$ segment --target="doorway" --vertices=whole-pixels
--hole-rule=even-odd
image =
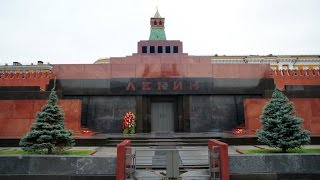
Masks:
[[[152,102],[151,105],[151,131],[154,132],[173,132],[174,130],[174,103],[172,102]]]

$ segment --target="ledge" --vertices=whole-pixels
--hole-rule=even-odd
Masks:
[[[0,156],[0,175],[52,175],[59,176],[57,175],[72,176],[116,176],[116,157],[114,156],[105,157],[89,156],[68,156],[46,155],[39,155],[17,156],[11,155],[13,156]],[[235,175],[266,174],[276,175],[277,174],[311,174],[320,176],[320,154],[269,154],[249,155],[245,155],[229,155],[229,170],[231,176]]]
[[[107,157],[85,156],[68,156],[46,155],[37,155],[19,156],[15,156],[0,156],[0,174],[22,174],[26,175],[30,174],[35,175],[45,174],[60,175],[115,175],[116,163],[116,157]]]
[[[284,154],[252,154],[248,155],[244,154],[240,155],[229,155],[229,164],[230,174],[256,174],[260,173],[265,174],[288,174],[292,173],[299,174],[320,174],[320,154],[313,153],[307,154]]]

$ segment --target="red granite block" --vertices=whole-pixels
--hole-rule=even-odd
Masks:
[[[141,63],[146,64],[159,64],[161,63],[161,59],[160,56],[149,56],[145,55],[147,56],[142,56]]]
[[[290,99],[293,103],[296,114],[296,116],[301,118],[304,119],[303,124],[304,128],[308,130],[312,129],[311,128],[312,113],[311,112],[310,101],[307,99],[303,98],[299,99],[301,98],[297,99]]]
[[[209,57],[199,57],[199,63],[204,64],[211,64],[211,58]]]
[[[213,70],[212,77],[215,78],[235,78],[239,77],[239,69],[238,64],[213,64],[212,67],[212,72]]]
[[[196,56],[183,56],[181,60],[181,63],[185,64],[189,64],[200,63],[200,57]]]
[[[249,64],[251,65],[245,64],[240,64],[238,65],[239,69],[239,78],[263,78],[264,76],[264,74],[261,68],[260,64]]]
[[[0,120],[4,120],[11,119],[13,117],[14,101],[12,100],[1,100],[0,103]]]
[[[42,106],[47,103],[47,100],[0,100],[0,128],[2,129],[0,132],[0,136],[22,136],[30,130],[31,123],[35,122],[37,112],[41,110]],[[66,127],[74,131],[79,131],[81,124],[81,100],[59,100],[59,106],[60,104],[65,115],[65,119]]]
[[[114,78],[134,78],[136,77],[135,73],[136,69],[136,65],[132,64],[112,64],[111,67],[111,77]]]
[[[161,77],[173,77],[171,78],[176,77],[177,79],[177,77],[181,78],[179,77],[184,77],[186,74],[187,66],[182,64],[161,64]]]
[[[15,101],[13,107],[13,118],[16,119],[22,118],[25,119],[32,119],[34,115],[34,107],[33,105],[34,101],[32,100],[18,100],[20,101]]]
[[[64,112],[65,116],[65,124],[67,128],[72,130],[74,131],[78,130],[78,132],[81,128],[81,121],[80,123],[81,117],[81,108],[82,108],[81,104],[81,100],[62,100],[64,101],[60,101],[59,105],[61,106]]]
[[[124,58],[123,63],[126,64],[137,64],[141,63],[141,57],[139,56],[126,56],[128,57]]]
[[[313,118],[312,123],[311,130],[311,134],[315,134],[319,135],[320,133],[320,117],[316,118]]]
[[[53,64],[52,73],[56,75],[60,73],[60,65],[56,65],[58,64],[54,65]]]
[[[188,64],[187,67],[187,77],[212,77],[212,65],[204,64]]]
[[[12,119],[0,119],[0,127],[1,131],[0,132],[0,136],[16,136],[21,137],[27,133],[30,129],[31,125],[31,119],[26,119],[20,118],[16,119],[14,118]]]
[[[270,78],[270,66],[262,64],[213,64],[213,77],[216,78]]]
[[[86,64],[88,65],[84,65],[84,71],[83,78],[86,79],[109,79],[111,76],[111,65],[109,64]]]
[[[56,73],[55,75],[57,79],[83,79],[84,77],[84,65],[82,64],[61,64],[59,65],[55,65],[53,66],[56,68],[59,68],[59,73]],[[55,67],[55,66],[59,66],[57,67]]]
[[[319,124],[320,118],[316,112],[314,115],[312,107],[317,107],[320,100],[319,98],[314,99],[302,98],[293,98],[295,99],[290,99],[294,104],[295,109],[296,113],[296,116],[301,118],[304,119],[303,125],[305,129],[311,131],[312,135],[320,134],[319,130],[320,128]],[[245,99],[244,103],[245,123],[249,133],[253,133],[258,129],[260,129],[261,125],[259,118],[262,113],[263,108],[266,103],[269,100],[265,99]],[[316,111],[320,109],[315,108],[315,112]]]
[[[149,78],[154,77],[152,78],[161,77],[161,64],[137,64],[136,67],[136,74],[137,76],[135,77],[144,78]]]
[[[253,134],[255,133],[257,129],[260,129],[261,125],[260,120],[260,116],[262,113],[263,108],[268,99],[245,99],[244,102],[244,106],[245,124],[246,128],[248,131],[248,133]]]
[[[37,112],[41,111],[43,106],[44,105],[46,104],[48,100],[34,100],[33,105],[33,119],[35,119],[37,114]]]
[[[167,55],[165,56],[161,56],[161,64],[180,64],[181,62],[181,56],[177,55]]]
[[[320,117],[320,99],[313,99],[310,103],[312,115],[314,117]]]

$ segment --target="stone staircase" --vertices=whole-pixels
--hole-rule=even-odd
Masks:
[[[169,146],[163,146],[159,144],[159,146],[145,147],[136,147],[131,150],[135,158],[134,165],[130,167],[135,169],[129,169],[129,172],[133,172],[129,179],[145,180],[148,179],[171,179],[168,177],[177,177],[175,179],[190,180],[191,179],[209,179],[210,174],[209,172],[208,147],[206,146],[196,146],[192,147],[188,146],[179,147]]]
[[[169,138],[159,137],[150,137],[140,138],[142,137],[137,138],[131,137],[133,138],[127,137],[113,137],[115,138],[110,138],[106,139],[106,142],[105,146],[109,146],[113,147],[124,140],[124,139],[128,139],[131,140],[132,146],[144,147],[149,146],[207,146],[208,142],[208,138],[204,137],[205,138],[198,138],[200,137],[194,138],[181,137],[177,138],[173,137]]]

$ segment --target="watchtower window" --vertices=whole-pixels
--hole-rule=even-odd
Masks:
[[[170,46],[166,46],[165,49],[166,54],[167,53],[171,53],[171,47]]]
[[[157,25],[157,23],[158,22],[154,21],[154,25]]]
[[[159,21],[159,25],[162,25],[162,21]]]
[[[150,46],[150,53],[155,53],[155,46]]]
[[[178,46],[174,46],[173,49],[173,53],[178,53]]]
[[[163,53],[163,47],[162,46],[158,46],[158,53]]]
[[[147,53],[147,46],[142,46],[142,53]]]

